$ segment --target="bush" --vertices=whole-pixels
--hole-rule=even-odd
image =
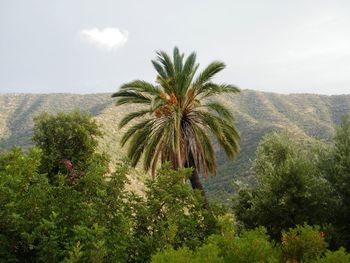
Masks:
[[[185,247],[186,248],[181,248],[177,250],[175,250],[172,248],[170,248],[166,250],[162,253],[158,253],[152,257],[151,263],[188,263],[192,262],[193,256],[193,255],[192,251]]]
[[[274,243],[270,242],[266,230],[262,226],[253,230],[247,231],[243,231],[239,237],[236,237],[228,242],[224,241],[222,245],[222,253],[226,262],[248,263],[259,262],[267,262],[265,263],[279,262],[281,255],[279,248],[274,245]]]
[[[102,135],[102,134],[95,120],[93,120],[91,115],[87,113],[81,113],[78,111],[73,111],[75,112],[65,113],[61,112],[56,115],[51,115],[47,113],[43,113],[34,118],[34,131],[33,140],[37,146],[41,149],[43,153],[42,158],[41,173],[47,173],[50,181],[54,181],[58,173],[66,174],[68,172],[73,169],[77,171],[85,171],[90,161],[95,158],[95,151],[98,144],[97,137]]]
[[[101,262],[105,261],[114,262],[126,262],[128,257],[127,248],[130,241],[130,212],[124,187],[126,180],[126,168],[121,164],[113,175],[106,181],[104,176],[108,168],[100,164],[99,160],[91,162],[84,176],[77,178],[74,184],[70,183],[65,176],[57,175],[57,184],[50,184],[46,176],[38,173],[41,157],[41,151],[37,149],[31,149],[28,154],[23,153],[19,148],[15,148],[9,152],[0,155],[0,258],[6,262],[60,262],[65,260],[69,262]]]
[[[336,134],[334,140],[334,147],[324,159],[322,167],[327,178],[334,189],[333,195],[339,198],[336,208],[336,212],[333,216],[334,220],[332,223],[338,230],[339,236],[339,241],[337,243],[345,247],[349,250],[350,248],[350,116],[344,116],[339,127],[336,130]]]
[[[133,208],[135,217],[134,220],[134,243],[131,249],[130,254],[134,262],[142,262],[146,261],[158,250],[162,250],[170,246],[177,249],[183,246],[194,249],[202,245],[206,237],[215,232],[217,228],[215,219],[211,211],[204,208],[204,201],[199,191],[193,191],[186,181],[191,172],[191,169],[185,169],[177,171],[171,170],[169,164],[165,164],[158,172],[155,179],[151,179],[146,182],[145,198],[140,198],[134,202]]]
[[[328,251],[326,252],[324,257],[313,261],[315,263],[349,263],[350,261],[350,254],[346,252],[344,248],[341,248],[337,251]]]
[[[179,248],[177,251],[172,248],[168,249],[161,253],[157,253],[157,254],[153,256],[151,262],[154,263],[201,263],[205,262],[216,263],[224,263],[223,258],[219,256],[220,250],[216,245],[212,244],[206,244],[194,252],[185,247],[183,248]]]
[[[282,230],[287,229],[306,222],[310,224],[318,224],[329,223],[332,217],[336,201],[329,183],[323,176],[317,165],[317,156],[312,149],[306,149],[300,145],[292,142],[286,134],[272,134],[265,137],[259,146],[257,152],[257,158],[255,166],[258,182],[257,187],[253,189],[244,189],[239,191],[234,203],[234,210],[237,217],[248,228],[254,228],[260,225],[264,226],[268,231],[269,235],[278,240]]]
[[[48,217],[50,212],[46,208],[50,206],[51,193],[50,186],[46,177],[41,175],[37,172],[40,165],[41,153],[39,149],[33,148],[29,150],[28,154],[24,154],[21,149],[17,147],[8,152],[3,152],[0,156],[0,251],[0,257],[3,261],[10,262],[26,262],[31,260],[35,255],[35,247],[31,244],[32,242],[30,237],[33,231],[41,220]]]
[[[265,262],[267,263],[280,262],[281,257],[281,253],[280,249],[270,242],[268,237],[264,228],[260,228],[248,231],[243,231],[238,237],[235,233],[232,217],[228,215],[220,218],[220,222],[221,234],[212,235],[208,238],[206,243],[192,252],[187,248],[183,248],[176,250],[171,248],[157,254],[152,258],[152,262],[177,262],[177,258],[185,260],[184,262],[225,262],[246,263]]]
[[[50,184],[46,176],[38,172],[41,159],[41,149],[33,148],[24,154],[20,148],[15,148],[0,155],[0,259],[5,262],[145,262],[151,261],[156,262],[235,262],[239,263],[268,262],[280,262],[282,253],[280,248],[270,241],[265,228],[261,227],[251,230],[245,230],[239,233],[232,215],[219,216],[202,207],[204,202],[200,193],[192,190],[185,180],[191,171],[187,169],[174,171],[167,166],[161,168],[156,178],[148,181],[144,198],[125,192],[126,176],[129,170],[127,163],[118,163],[116,172],[106,177],[108,167],[101,164],[100,159],[91,160],[84,176],[76,178],[74,185],[64,175],[58,174],[56,184]],[[347,262],[349,256],[343,249],[337,252],[327,252],[323,258],[326,246],[323,234],[318,227],[303,225],[282,233],[283,237],[281,247],[286,260],[325,262]]]
[[[319,227],[315,226],[310,226],[305,224],[302,226],[299,225],[295,228],[291,229],[287,232],[283,230],[282,237],[282,248],[283,254],[285,259],[291,262],[295,261],[302,262],[309,262],[320,257],[326,250],[327,244],[325,241],[325,233],[321,232]]]

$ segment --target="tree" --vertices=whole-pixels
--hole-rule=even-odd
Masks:
[[[348,249],[350,249],[350,121],[349,116],[343,116],[340,126],[336,130],[336,134],[334,140],[334,149],[327,155],[326,155],[323,161],[324,163],[322,167],[323,168],[327,178],[333,187],[334,189],[333,196],[338,198],[337,212],[334,217],[335,219],[334,225],[337,227],[342,239],[341,243]]]
[[[196,62],[196,53],[191,53],[184,61],[184,54],[180,54],[179,50],[175,47],[173,53],[173,58],[163,51],[157,52],[157,59],[151,62],[157,72],[156,85],[140,80],[136,80],[122,85],[119,91],[111,96],[117,98],[117,105],[130,104],[139,104],[143,106],[125,116],[118,125],[121,128],[134,121],[122,138],[121,143],[123,147],[129,141],[127,154],[133,166],[137,165],[144,154],[143,164],[144,170],[155,172],[158,162],[170,161],[175,169],[186,167],[192,167],[193,171],[190,177],[191,184],[193,189],[199,189],[204,192],[199,176],[201,172],[207,177],[208,173],[216,174],[217,167],[214,149],[209,134],[213,135],[224,150],[229,158],[234,158],[239,150],[238,140],[240,136],[235,126],[232,113],[222,104],[217,101],[211,100],[213,96],[226,93],[236,93],[240,91],[237,87],[227,84],[217,84],[211,81],[214,76],[225,68],[225,64],[217,61],[211,63],[199,74],[195,76],[199,66]]]
[[[192,191],[191,187],[187,184],[185,179],[191,172],[190,168],[173,170],[170,164],[166,163],[158,170],[156,178],[146,180],[146,184],[145,197],[138,200],[130,205],[134,211],[131,213],[135,216],[133,230],[133,243],[129,251],[131,262],[147,262],[150,257],[157,251],[170,247],[177,248],[184,246],[193,249],[202,244],[209,235],[215,233],[218,229],[216,218],[216,213],[211,210],[205,209],[203,205],[203,197],[197,191]],[[216,211],[218,215],[222,211]]]
[[[131,236],[129,193],[125,189],[127,178],[128,166],[122,163],[116,166],[116,171],[106,179],[107,165],[103,166],[99,159],[93,160],[85,172],[85,176],[81,177],[72,185],[64,175],[58,175],[55,184],[49,183],[48,178],[39,173],[39,169],[42,155],[40,149],[34,148],[25,153],[19,148],[13,148],[12,151],[0,153],[0,262],[128,262],[128,248]]]
[[[92,157],[93,157],[98,144],[97,137],[102,135],[95,120],[93,120],[91,115],[87,113],[80,113],[78,110],[70,113],[65,113],[61,112],[56,115],[51,115],[47,113],[42,113],[34,119],[34,131],[33,140],[42,151],[42,158],[41,173],[47,173],[50,181],[53,181],[55,176],[60,172],[64,174],[69,174],[71,178],[78,173],[77,171],[84,171]]]
[[[287,134],[271,134],[264,137],[257,150],[257,157],[255,165],[255,170],[257,177],[257,187],[254,189],[243,189],[238,193],[238,197],[234,206],[237,217],[249,228],[253,228],[261,225],[266,227],[270,235],[274,238],[279,238],[282,230],[287,229],[306,222],[310,224],[324,224],[330,222],[334,211],[334,206],[336,202],[332,195],[332,189],[329,183],[322,174],[318,167],[317,152],[317,147],[304,147],[292,141]]]

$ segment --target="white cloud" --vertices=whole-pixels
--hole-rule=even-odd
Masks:
[[[117,28],[110,28],[108,27],[101,30],[97,28],[96,28],[81,30],[80,33],[86,37],[90,42],[96,45],[101,48],[111,51],[123,46],[128,40],[128,31],[124,30],[122,31]]]

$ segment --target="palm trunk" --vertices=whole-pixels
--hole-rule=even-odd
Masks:
[[[200,191],[202,196],[203,196],[204,202],[204,207],[207,208],[208,208],[208,200],[207,200],[204,188],[200,180],[200,176],[196,168],[196,165],[191,151],[190,150],[185,166],[187,168],[192,168],[192,173],[190,179],[191,185],[193,190],[197,190],[196,189]]]
[[[176,147],[176,151],[177,151],[176,155],[177,169],[183,168],[182,162],[181,153],[179,142],[178,141],[178,146]]]
[[[181,116],[178,116],[177,121],[175,128],[175,137],[176,135],[175,141],[176,145],[175,146],[176,155],[177,169],[183,168],[183,164],[182,160],[181,151],[180,141],[181,135]],[[181,112],[177,111],[177,115],[181,114],[179,113]]]

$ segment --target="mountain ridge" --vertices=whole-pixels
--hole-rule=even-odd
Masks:
[[[289,134],[310,139],[317,137],[326,141],[330,140],[334,133],[334,126],[340,123],[341,116],[350,113],[350,95],[324,95],[305,93],[307,94],[283,94],[250,90],[243,90],[238,94],[232,94],[216,98],[232,110],[236,119],[236,124],[241,134],[241,152],[234,161],[227,160],[222,151],[216,146],[219,169],[218,176],[209,178],[205,184],[211,196],[221,199],[233,190],[232,181],[242,179],[250,183],[254,182],[254,177],[251,171],[251,167],[254,160],[256,147],[263,136],[267,133],[275,131],[288,130]],[[90,112],[102,126],[104,137],[100,142],[100,149],[110,153],[114,162],[126,152],[120,148],[119,141],[124,130],[118,130],[118,123],[122,116],[135,106],[115,106],[110,93],[78,94],[64,93],[34,94],[8,93],[0,95],[0,149],[7,149],[16,144],[25,147],[31,146],[31,131],[33,127],[32,118],[42,111],[47,111],[52,113],[77,109]],[[136,178],[133,183],[138,183]]]

